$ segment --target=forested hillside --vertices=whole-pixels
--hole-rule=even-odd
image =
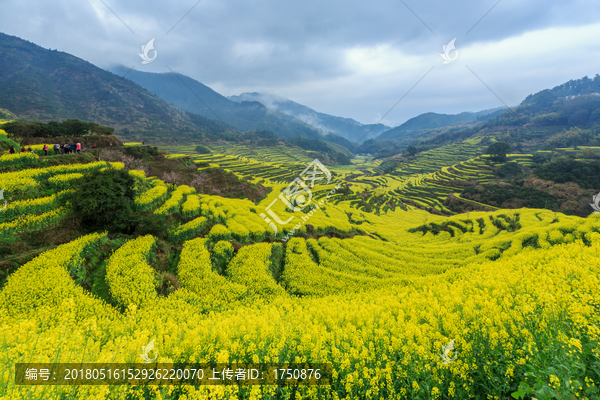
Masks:
[[[197,140],[210,135],[218,135],[227,129],[223,125],[203,117],[184,112],[171,105],[137,85],[69,54],[42,48],[34,44],[18,38],[0,33],[0,50],[3,56],[0,60],[0,107],[8,110],[21,118],[46,122],[54,120],[80,119],[114,127],[117,133],[124,138],[137,139],[144,137],[148,140],[176,142],[193,138]]]

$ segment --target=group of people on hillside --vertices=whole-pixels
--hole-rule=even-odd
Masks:
[[[57,144],[51,145],[55,155],[60,153],[62,155],[76,153],[80,153],[82,150],[82,146],[80,142],[75,144],[62,144],[64,145]],[[22,153],[29,152],[33,153],[34,151],[30,145],[26,150],[26,146],[20,146],[20,152]],[[43,146],[44,155],[47,156],[51,146],[47,144]],[[10,146],[8,150],[9,154],[16,154],[15,146]],[[97,144],[93,144],[90,148],[94,149],[98,148]],[[113,145],[112,142],[108,144],[112,149]],[[143,140],[141,143],[144,144]]]
[[[54,153],[57,154],[60,152],[61,155],[75,153],[75,152],[80,153],[81,151],[81,146],[80,142],[75,144],[66,144],[62,145],[56,144],[54,146]]]
[[[62,154],[60,155],[75,153],[75,152],[80,153],[82,149],[80,142],[75,144],[66,144],[60,145],[55,143],[53,147],[54,151],[54,154]],[[20,150],[21,153],[29,152],[33,153],[33,149],[30,145],[27,150],[23,145]],[[48,155],[49,145],[44,145],[43,149],[45,157]],[[14,146],[10,146],[8,151],[10,155],[16,153]],[[95,144],[93,147],[96,148]]]
[[[25,147],[21,147],[21,148],[20,152],[23,153],[28,152],[33,153],[33,150],[30,145],[29,147],[26,151]],[[8,152],[11,154],[15,154],[16,152],[14,146],[10,146]]]

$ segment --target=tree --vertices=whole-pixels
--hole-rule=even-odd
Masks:
[[[211,152],[211,151],[207,146],[200,144],[198,144],[195,148],[196,152],[200,154],[210,154]]]
[[[508,152],[510,152],[512,148],[509,143],[501,142],[495,142],[488,147],[487,152],[490,156],[490,160],[497,162],[506,162]]]
[[[89,130],[92,134],[103,135],[109,135],[113,134],[114,130],[114,128],[106,126],[103,126],[93,122],[92,122],[88,124]]]
[[[179,175],[175,172],[171,171],[173,172],[164,172],[162,178],[162,179],[165,183],[170,184],[172,189],[176,188],[175,187],[178,183],[179,179]]]
[[[418,153],[418,149],[414,146],[411,146],[407,148],[406,151],[410,156],[413,156],[417,154]]]
[[[10,122],[3,125],[3,129],[12,137],[26,138],[35,137],[44,137],[48,138],[57,137],[74,137],[86,135],[89,130],[92,134],[105,135],[109,135],[114,132],[114,128],[100,125],[92,122],[89,123],[75,119],[70,119],[63,122],[51,121],[47,123],[15,121]]]
[[[519,175],[523,172],[522,168],[518,163],[512,162],[511,162],[503,164],[496,172],[496,175],[501,178],[508,178],[515,177]]]
[[[81,136],[85,135],[88,130],[88,123],[77,119],[68,119],[62,123],[63,131],[63,136],[72,137]]]
[[[81,223],[85,230],[90,231],[106,230],[114,232],[132,233],[139,220],[134,213],[133,208],[135,193],[134,189],[135,183],[134,179],[127,171],[109,168],[104,171],[96,171],[86,174],[82,179],[71,200],[72,207],[75,214],[81,218]]]

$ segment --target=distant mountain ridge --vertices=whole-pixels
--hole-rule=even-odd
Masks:
[[[519,152],[528,152],[558,148],[585,146],[600,147],[600,75],[596,74],[592,80],[586,76],[528,96],[519,105],[508,110],[502,109],[479,118],[476,122],[463,122],[440,128],[418,131],[404,130],[399,132],[397,139],[371,140],[364,143],[357,149],[357,153],[367,153],[376,154],[380,158],[390,157],[402,152],[409,146],[415,146],[421,151],[454,143],[459,143],[466,139],[473,139],[480,135],[480,143],[490,144],[491,138],[509,143]]]
[[[67,53],[48,50],[22,39],[0,33],[0,108],[6,109],[22,118],[44,122],[55,120],[61,121],[72,118],[82,119],[114,127],[116,135],[133,139],[145,138],[155,141],[163,141],[168,137],[170,142],[193,138],[202,138],[206,135],[218,135],[226,128],[209,119],[180,110],[132,82],[99,68],[88,62]]]
[[[235,141],[252,130],[267,130],[287,138],[302,136],[309,139],[320,139],[341,145],[355,152],[362,149],[354,144],[368,133],[364,139],[373,149],[388,148],[392,150],[410,145],[432,146],[479,134],[504,132],[529,138],[531,142],[542,143],[558,133],[562,135],[559,139],[567,144],[582,141],[569,137],[580,133],[560,133],[564,128],[596,129],[600,121],[600,77],[577,79],[527,96],[519,106],[511,109],[494,109],[450,115],[430,112],[419,115],[392,129],[382,124],[364,125],[352,119],[332,116],[280,97],[257,93],[245,93],[227,98],[199,82],[184,75],[168,73],[154,74],[133,70],[117,70],[118,74],[111,73],[75,56],[59,51],[45,49],[23,39],[0,33],[0,109],[5,109],[21,118],[43,122],[75,118],[114,127],[116,135],[133,141],[143,138],[154,142],[171,143],[223,139]],[[521,127],[524,133],[514,133]],[[228,126],[235,132],[230,134]]]
[[[498,108],[494,109],[490,109],[477,112],[463,112],[455,115],[447,114],[441,114],[432,112],[424,113],[410,119],[401,125],[385,132],[378,136],[375,140],[381,140],[400,139],[423,130],[435,129],[456,124],[467,121],[485,121],[502,114],[507,109],[503,108]]]
[[[307,124],[292,116],[272,110],[267,109],[264,105],[256,101],[235,102],[221,95],[209,87],[194,79],[181,74],[165,73],[152,73],[133,70],[127,73],[126,79],[131,80],[166,101],[183,110],[209,118],[222,121],[234,128],[242,131],[257,130],[267,130],[272,131],[281,137],[293,137],[302,136],[336,143],[348,148],[352,148],[353,144],[341,136],[334,135],[327,131],[322,131]],[[124,75],[128,69],[121,67],[115,67],[110,70],[117,74]]]
[[[550,106],[557,100],[561,98],[572,99],[583,95],[600,96],[600,75],[596,74],[593,80],[586,76],[580,79],[575,80],[571,80],[563,84],[557,86],[551,89],[546,89],[526,97],[521,104],[522,106],[531,105]]]
[[[307,124],[324,131],[329,131],[354,142],[361,142],[373,138],[390,129],[390,127],[380,124],[362,124],[353,119],[334,116],[327,114],[318,112],[311,108],[281,97],[273,95],[252,92],[228,97],[229,99],[240,103],[246,101],[256,101],[262,104],[269,109],[273,109],[296,118]]]

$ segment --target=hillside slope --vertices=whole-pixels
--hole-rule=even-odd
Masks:
[[[73,118],[96,122],[114,127],[116,134],[128,138],[143,138],[161,141],[179,141],[187,137],[202,137],[207,134],[218,134],[226,129],[223,125],[206,118],[179,110],[141,87],[128,80],[106,71],[72,55],[54,50],[48,50],[22,39],[0,33],[0,88],[0,107],[9,110],[22,118],[41,121],[62,120]]]

